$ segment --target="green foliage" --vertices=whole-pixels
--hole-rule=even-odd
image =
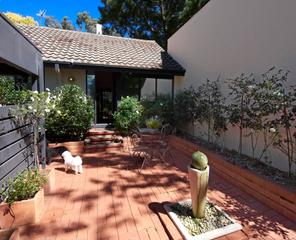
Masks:
[[[47,181],[46,177],[41,174],[37,171],[30,170],[26,170],[18,175],[15,179],[12,180],[12,179],[8,181],[7,189],[3,190],[1,194],[2,199],[7,203],[10,205],[15,202],[17,201],[26,200],[34,197],[37,192],[42,188]]]
[[[61,27],[61,25],[58,20],[53,17],[55,16],[46,16],[45,18],[44,25],[47,27],[60,29]]]
[[[208,143],[213,142],[213,135],[220,136],[222,132],[226,131],[227,117],[225,113],[227,107],[224,105],[225,99],[222,95],[219,88],[219,78],[215,81],[210,81],[208,80],[197,89],[198,106],[197,106],[199,114],[197,119],[201,124],[205,122],[208,128]]]
[[[197,120],[199,116],[198,107],[198,95],[196,91],[193,87],[188,88],[190,89],[185,89],[177,94],[175,98],[174,106],[174,110],[175,118],[176,123],[181,124],[181,125],[187,122],[189,122],[193,123]]]
[[[82,140],[86,133],[91,127],[92,122],[94,113],[93,103],[91,99],[84,92],[79,86],[75,85],[65,85],[60,87],[54,92],[53,96],[55,108],[47,115],[45,123],[46,123],[46,136],[48,140],[54,142],[74,140]]]
[[[122,97],[119,105],[117,111],[113,114],[114,118],[114,125],[116,130],[117,130],[124,135],[129,135],[138,128],[142,116],[143,108],[139,101],[136,98],[132,97]]]
[[[167,39],[177,30],[179,26],[183,25],[193,14],[199,10],[202,5],[196,3],[192,4],[192,1],[178,0],[145,1],[137,0],[127,0],[123,1],[111,0],[104,0],[102,6],[99,6],[101,17],[100,21],[109,32],[116,32],[123,36],[127,36],[135,38],[152,39],[157,41],[162,47],[167,48]],[[193,2],[200,2],[196,0]]]
[[[184,23],[186,22],[198,11],[208,2],[210,1],[208,0],[186,0],[184,8],[181,13],[181,22]]]
[[[70,21],[68,16],[64,16],[61,22],[61,25],[62,29],[69,30],[76,30],[74,26],[71,21]]]
[[[148,118],[150,119],[146,120],[146,125],[148,128],[155,129],[160,129],[162,125],[161,121],[157,118]]]
[[[0,76],[0,104],[3,105],[7,105],[22,104],[28,102],[30,97],[31,92],[26,90],[16,90],[15,87],[14,80],[8,77],[4,76]]]
[[[296,105],[296,94],[295,85],[293,86],[287,84],[288,77],[289,71],[284,72],[281,69],[276,71],[274,67],[267,72],[262,75],[263,80],[259,85],[260,90],[257,98],[263,111],[269,113],[268,118],[267,125],[268,127],[272,127],[274,133],[273,136],[274,140],[273,145],[287,156],[288,163],[289,175],[291,175],[292,165],[294,163],[296,163],[296,137],[295,133]],[[269,116],[271,114],[273,114],[273,118]]]
[[[248,121],[252,118],[253,114],[251,107],[253,103],[254,98],[253,98],[255,86],[256,82],[253,74],[248,75],[243,74],[233,79],[229,79],[229,86],[230,92],[229,96],[231,97],[231,103],[228,108],[229,110],[229,122],[234,125],[238,126],[240,130],[239,143],[239,153],[242,154],[243,136],[243,129],[247,127]]]
[[[141,103],[144,109],[143,114],[142,121],[144,124],[147,119],[158,117],[157,118],[164,123],[168,123],[173,124],[174,122],[174,114],[173,107],[174,109],[172,97],[168,95],[158,95],[156,100],[152,96],[143,98],[141,99]]]
[[[82,32],[83,29],[88,32],[95,33],[96,31],[96,25],[98,22],[98,20],[90,16],[88,12],[87,11],[83,11],[78,13],[77,14],[76,22]]]

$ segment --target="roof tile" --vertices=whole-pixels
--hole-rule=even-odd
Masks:
[[[64,62],[68,63],[72,62],[77,64],[104,65],[120,67],[126,67],[143,69],[148,70],[159,70],[179,72],[184,72],[182,66],[178,63],[154,41],[110,36],[74,31],[64,30],[38,26],[32,27],[33,26],[18,25],[18,27],[43,53],[43,61],[49,61]]]

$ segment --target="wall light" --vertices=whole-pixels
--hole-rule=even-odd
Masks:
[[[74,82],[75,81],[75,77],[73,76],[69,76],[68,79],[69,82]]]

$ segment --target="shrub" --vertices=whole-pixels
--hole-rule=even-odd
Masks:
[[[156,115],[163,123],[167,123],[174,124],[174,119],[173,102],[171,96],[167,95],[159,95],[158,94],[157,99],[155,99],[151,97],[142,98],[141,100],[141,104],[142,104],[144,109],[143,113],[142,124],[144,125],[146,120],[151,118],[155,118]]]
[[[198,105],[198,99],[196,90],[192,87],[185,89],[177,94],[175,98],[174,107],[175,120],[178,124],[182,125],[187,122],[189,122],[193,123],[197,120],[199,116]]]
[[[129,134],[137,129],[140,123],[141,115],[142,117],[143,108],[142,106],[136,98],[132,97],[122,97],[119,105],[117,111],[113,114],[114,118],[114,123],[115,129],[119,131],[121,134],[125,135],[129,135]]]
[[[16,90],[15,87],[14,80],[8,77],[4,76],[0,76],[0,105],[7,105],[20,104],[25,103],[29,101],[31,92],[27,90]]]
[[[30,170],[26,170],[18,175],[14,180],[10,180],[8,181],[7,190],[4,190],[1,194],[2,199],[7,203],[10,205],[14,202],[24,200],[26,200],[34,197],[37,192],[42,188],[47,181],[45,176],[44,176],[37,171]]]
[[[60,87],[55,91],[53,96],[54,100],[55,108],[46,118],[46,135],[48,140],[54,142],[76,140],[82,140],[86,133],[91,127],[92,121],[94,114],[93,102],[83,91],[81,88],[75,85],[65,85]]]
[[[160,129],[162,124],[161,123],[159,119],[157,118],[148,118],[150,119],[146,120],[146,125],[148,128],[155,129]]]

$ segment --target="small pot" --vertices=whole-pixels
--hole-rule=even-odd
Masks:
[[[207,200],[206,198],[208,185],[209,175],[209,166],[204,170],[200,170],[193,168],[190,166],[188,166],[188,175],[190,184],[190,188],[192,203],[192,208],[193,216],[199,218],[203,218],[205,215],[205,208]]]

